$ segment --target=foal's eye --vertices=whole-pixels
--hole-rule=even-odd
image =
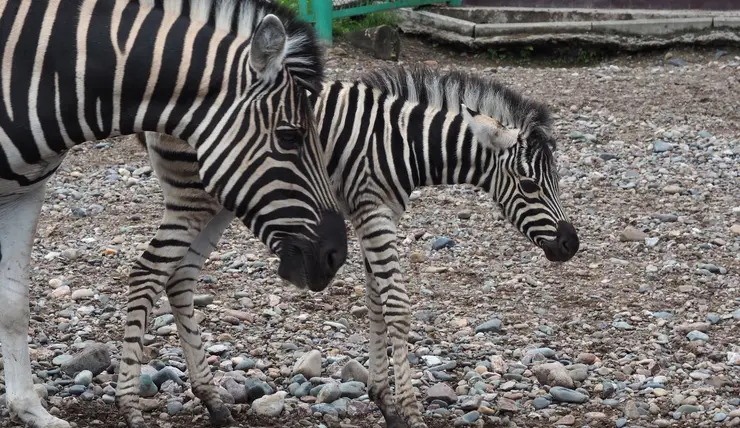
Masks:
[[[520,185],[523,192],[527,194],[531,194],[539,192],[540,189],[538,185],[533,180],[527,179],[523,179],[521,180],[520,181]]]
[[[276,130],[275,134],[281,147],[286,150],[294,150],[300,148],[303,142],[304,136],[303,132],[300,129],[292,127],[281,127]]]

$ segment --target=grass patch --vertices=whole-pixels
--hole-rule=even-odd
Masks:
[[[340,35],[349,32],[382,25],[387,25],[394,26],[399,22],[399,18],[394,13],[387,11],[381,11],[368,14],[336,19],[332,21],[332,31],[333,35]],[[293,10],[298,14],[299,8],[299,0],[276,0],[282,5]],[[311,1],[308,0],[308,10],[311,11]]]

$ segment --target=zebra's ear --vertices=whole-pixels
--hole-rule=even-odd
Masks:
[[[505,150],[516,144],[518,140],[518,130],[514,129],[508,129],[495,118],[481,114],[468,108],[465,104],[461,104],[461,113],[469,128],[478,141],[482,144],[494,150]]]
[[[268,14],[262,20],[257,27],[253,35],[250,50],[249,62],[253,69],[259,74],[262,79],[269,80],[273,79],[281,69],[284,61],[287,36],[283,25],[279,18],[272,14]]]

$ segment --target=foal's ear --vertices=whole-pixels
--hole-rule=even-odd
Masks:
[[[284,27],[279,18],[272,14],[267,14],[258,25],[252,37],[249,60],[251,67],[257,72],[261,79],[270,80],[274,79],[282,68],[283,63],[285,56],[287,35]]]
[[[465,104],[461,104],[461,111],[463,118],[467,123],[472,133],[480,143],[495,150],[505,150],[516,144],[518,139],[518,130],[514,129],[508,129],[495,118],[481,114],[468,108]]]

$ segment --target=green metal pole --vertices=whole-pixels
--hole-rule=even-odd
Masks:
[[[333,5],[332,0],[313,0],[312,3],[313,10],[316,20],[316,30],[319,37],[321,39],[325,42],[327,46],[332,46],[332,13]]]
[[[299,12],[300,18],[306,21],[310,22],[310,18],[308,15],[308,8],[307,1],[309,0],[299,0]]]

